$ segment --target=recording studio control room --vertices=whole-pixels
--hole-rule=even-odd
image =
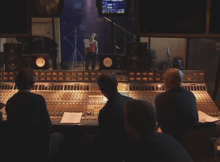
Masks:
[[[220,162],[220,26],[219,19],[220,15],[219,0],[75,0],[0,0],[0,119],[1,147],[0,162],[24,161],[49,162],[137,162],[141,161],[152,162]]]

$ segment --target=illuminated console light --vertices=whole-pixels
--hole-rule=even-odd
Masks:
[[[57,72],[53,72],[52,75],[57,75]]]
[[[54,77],[51,79],[56,80],[57,80],[57,77]]]
[[[150,76],[153,76],[155,74],[153,73],[149,73]]]
[[[65,79],[63,77],[59,77],[59,80],[63,81]]]
[[[199,76],[204,76],[204,73],[199,73]]]
[[[41,80],[45,80],[45,77],[41,77]]]
[[[79,72],[78,75],[83,75],[83,73],[81,72]]]
[[[149,81],[153,81],[154,79],[153,78],[149,78]]]
[[[193,73],[193,76],[198,76],[198,73]]]
[[[144,78],[141,80],[146,81],[147,81],[147,78]]]
[[[137,81],[141,81],[141,78],[136,78]]]
[[[96,81],[96,78],[91,78],[92,81]]]
[[[40,57],[37,59],[36,60],[36,64],[38,67],[42,67],[45,66],[46,61],[45,60],[44,58]]]
[[[128,78],[132,81],[134,81],[136,79],[134,78]]]
[[[76,73],[77,72],[72,72],[72,76],[73,74],[75,77]]]
[[[47,77],[46,80],[51,80],[51,78],[49,77]]]
[[[142,75],[147,76],[147,73],[145,72],[143,73],[142,74]]]
[[[161,79],[160,78],[156,78],[156,81],[161,81]]]
[[[64,75],[64,73],[63,72],[59,72],[59,75]]]
[[[84,79],[81,77],[77,79],[80,81],[82,81]]]
[[[66,80],[69,81],[72,79],[70,77],[66,77]]]
[[[86,78],[83,79],[87,81],[90,79],[86,77]]]
[[[161,88],[163,86],[159,85],[158,84],[158,88]]]
[[[109,100],[105,97],[103,97],[103,102],[107,102]]]

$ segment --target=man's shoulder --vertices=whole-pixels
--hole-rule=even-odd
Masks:
[[[168,93],[167,91],[165,92],[163,92],[159,94],[156,96],[156,100],[159,99],[163,99],[165,95],[166,97]]]

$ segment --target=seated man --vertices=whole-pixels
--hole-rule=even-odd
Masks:
[[[8,121],[17,122],[25,122],[42,123],[47,129],[50,134],[52,130],[52,125],[49,114],[47,110],[47,108],[45,100],[43,96],[37,94],[31,93],[31,89],[36,80],[36,78],[35,74],[33,70],[29,68],[22,68],[18,73],[15,79],[16,86],[18,87],[19,91],[15,94],[7,101],[5,111],[6,109],[7,119]],[[58,149],[63,137],[60,133],[52,133],[50,135],[52,142],[52,147],[51,151],[52,157]]]
[[[155,109],[152,104],[148,102],[142,101],[133,100],[126,105],[124,109],[124,120],[126,129],[129,134],[132,135],[135,141],[127,150],[126,155],[125,162],[139,162],[143,161],[152,162],[193,162],[190,156],[182,146],[172,137],[168,135],[160,133],[155,132],[156,120],[156,114]]]
[[[108,100],[105,106],[100,110],[98,118],[99,126],[99,133],[96,139],[97,139],[98,146],[101,148],[102,153],[101,154],[107,159],[111,157],[109,156],[118,156],[116,157],[122,156],[122,150],[127,137],[127,132],[126,134],[123,118],[123,109],[126,104],[133,99],[120,94],[117,89],[118,83],[116,78],[114,74],[104,73],[106,74],[101,74],[98,79],[98,85],[103,95],[108,98]]]
[[[177,135],[183,130],[195,125],[199,123],[198,114],[195,97],[193,93],[183,88],[182,89],[183,76],[182,72],[178,69],[172,68],[165,71],[164,76],[164,81],[163,79],[165,90],[166,88],[166,92],[163,93],[156,96],[155,104],[157,113],[157,119],[159,127],[162,129],[163,133],[169,134],[175,137]]]

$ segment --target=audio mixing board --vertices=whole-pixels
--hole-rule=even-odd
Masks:
[[[97,125],[98,122],[97,119],[99,111],[105,104],[107,100],[101,93],[96,83],[45,83],[36,83],[32,89],[32,92],[44,96],[46,101],[48,110],[53,124],[60,124],[60,122],[64,112],[82,112],[83,114],[80,125]],[[164,91],[163,84],[159,83],[153,83],[139,84],[135,83],[131,84],[125,83],[119,83],[118,88],[119,92],[124,95],[129,96],[135,99],[143,100],[148,101],[154,104],[155,99],[158,94]],[[184,88],[189,90],[194,93],[197,101],[197,108],[202,111],[212,116],[216,117],[220,117],[220,112],[211,98],[207,92],[206,87],[204,83],[200,83],[192,84],[184,83],[183,86]],[[7,100],[15,94],[18,90],[14,83],[0,83],[0,102],[5,103],[6,105]],[[6,119],[6,114],[4,109],[2,109],[3,114],[3,118]]]

